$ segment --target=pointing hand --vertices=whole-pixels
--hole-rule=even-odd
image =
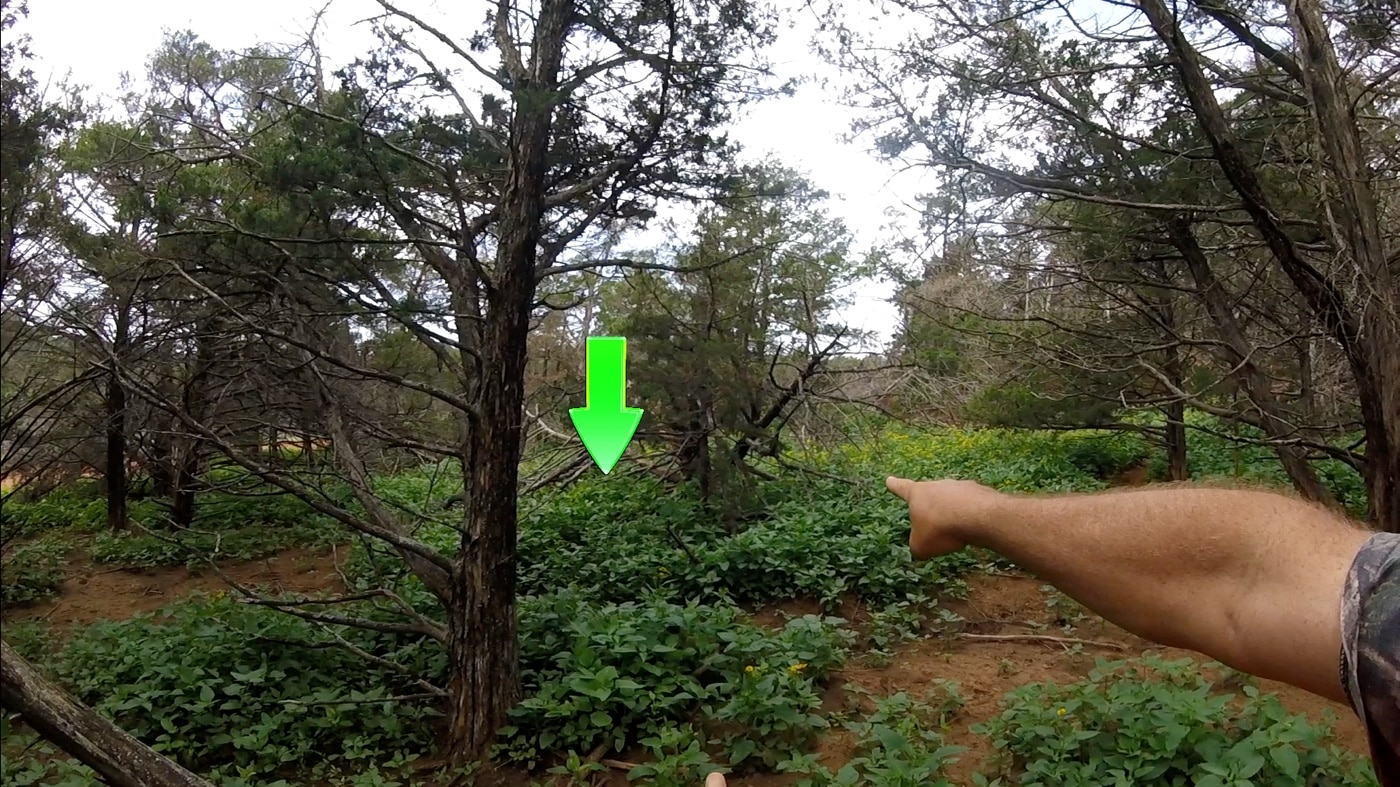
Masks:
[[[910,547],[915,559],[925,559],[951,553],[968,545],[967,533],[985,518],[986,513],[1004,497],[1001,493],[975,482],[959,480],[915,481],[891,476],[886,479],[887,488],[908,503],[911,522]]]

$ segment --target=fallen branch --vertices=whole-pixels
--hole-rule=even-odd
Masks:
[[[264,641],[312,650],[322,650],[332,648],[343,648],[360,658],[404,675],[408,677],[425,690],[423,697],[445,698],[449,696],[446,690],[419,677],[403,665],[368,652],[348,642],[336,631],[325,624],[318,624],[321,629],[336,640],[331,642],[317,642],[299,641],[261,635],[256,636],[254,641]]]
[[[389,599],[410,615],[417,622],[412,624],[387,622],[323,613],[311,612],[295,608],[300,605],[326,602],[306,599],[296,600],[278,600],[265,598],[235,580],[221,569],[211,556],[206,564],[227,584],[243,596],[240,603],[271,608],[283,613],[317,623],[351,627],[391,634],[423,634],[446,645],[448,632],[430,619],[418,613],[399,596],[386,589],[371,590],[366,596],[380,596]]]
[[[775,461],[783,468],[825,479],[842,483],[852,487],[861,486],[861,482],[854,479],[825,472],[811,467],[787,460],[780,456],[774,456]]]
[[[1132,650],[1128,646],[1117,643],[1047,635],[1023,634],[980,634],[965,633],[957,635],[963,638],[990,641],[1024,641],[1053,643],[1063,645],[1081,645],[1125,651]]]
[[[526,484],[521,494],[527,495],[546,487],[554,485],[567,486],[576,481],[593,465],[593,461],[586,451],[580,451],[578,455],[555,470],[537,479]]]
[[[612,744],[611,740],[605,740],[596,747],[588,756],[585,761],[587,763],[598,763],[606,753],[612,748]]]
[[[348,589],[354,586],[345,572],[342,564],[339,558],[337,546],[332,544],[332,561],[336,571],[342,582],[342,586]]]
[[[422,693],[416,694],[391,696],[378,698],[352,699],[342,699],[318,701],[309,701],[288,699],[282,700],[283,704],[304,707],[314,707],[348,705],[376,704],[381,703],[419,701],[433,699],[441,699],[442,693]]]
[[[92,769],[108,783],[116,787],[212,787],[210,783],[143,744],[109,720],[87,707],[42,675],[7,644],[0,641],[0,706],[19,715],[28,726]]]
[[[668,522],[665,526],[668,533],[676,544],[684,551],[692,563],[699,563],[699,560],[689,547]]]

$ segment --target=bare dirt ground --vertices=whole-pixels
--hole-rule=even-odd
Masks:
[[[934,680],[954,680],[965,703],[950,723],[948,744],[969,747],[950,771],[951,782],[966,785],[990,752],[984,740],[971,732],[970,726],[999,714],[1002,695],[1018,685],[1044,681],[1073,682],[1087,675],[1096,658],[1131,658],[1150,651],[1168,658],[1203,658],[1184,651],[1158,648],[1092,616],[1064,629],[1057,626],[1037,632],[1029,623],[1053,623],[1062,614],[1050,609],[1041,583],[1031,577],[974,576],[967,601],[951,601],[945,605],[966,619],[962,632],[973,636],[931,637],[899,647],[888,666],[871,665],[858,656],[830,678],[826,698],[827,708],[854,707],[859,698],[841,688],[850,683],[882,696],[902,691],[921,697]],[[174,567],[144,571],[111,570],[76,559],[59,598],[48,603],[5,612],[4,620],[43,619],[58,632],[99,620],[117,620],[155,610],[196,591],[212,593],[228,588],[218,575]],[[329,550],[292,549],[269,559],[230,564],[222,569],[240,583],[293,592],[336,592],[344,588],[336,563],[345,556]],[[1261,680],[1261,689],[1279,694],[1286,707],[1321,722],[1330,712],[1341,745],[1362,755],[1367,752],[1364,730],[1347,708],[1284,685]],[[853,736],[836,729],[822,739],[818,749],[826,766],[837,768],[852,756]],[[776,625],[787,614],[816,612],[814,603],[794,602],[757,613],[757,621]],[[793,776],[730,777],[729,783],[738,787],[775,787],[793,782]],[[1080,639],[1093,642],[1076,655],[1065,642],[994,638],[1030,635]],[[865,615],[856,605],[847,605],[842,615],[858,624]],[[507,784],[529,784],[522,774],[501,774]],[[615,770],[609,783],[627,784],[622,770]]]
[[[193,570],[183,567],[165,567],[145,570],[115,569],[92,563],[79,554],[72,558],[60,596],[40,604],[5,611],[4,620],[44,620],[56,634],[101,620],[123,620],[144,612],[153,612],[195,592],[212,593],[229,590],[228,584],[216,572]],[[314,594],[344,590],[337,564],[345,557],[345,550],[295,548],[265,559],[233,562],[219,566],[221,571],[240,584],[282,592]]]

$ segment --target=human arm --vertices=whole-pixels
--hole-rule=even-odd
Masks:
[[[1159,644],[1190,649],[1251,674],[1292,684],[1339,702],[1346,702],[1338,677],[1341,593],[1350,562],[1370,534],[1335,514],[1285,496],[1257,491],[1183,487],[1126,490],[1084,495],[1038,496],[1007,495],[968,481],[918,482],[890,477],[886,485],[909,504],[912,524],[910,546],[915,556],[922,559],[972,545],[999,552],[1116,625]]]

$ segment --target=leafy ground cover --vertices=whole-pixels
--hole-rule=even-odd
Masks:
[[[167,566],[202,566],[210,560],[250,560],[274,555],[294,547],[316,547],[345,541],[345,533],[338,525],[290,496],[270,494],[266,489],[249,490],[256,494],[205,493],[191,529],[177,530],[169,527],[166,507],[149,498],[130,502],[128,529],[116,533],[106,528],[106,505],[95,485],[84,483],[72,488],[59,490],[35,502],[7,499],[0,503],[0,540],[7,545],[0,568],[0,599],[6,607],[32,603],[56,596],[63,586],[67,566],[76,552],[110,568],[146,569]]]
[[[524,500],[520,543],[522,668],[526,696],[499,741],[497,755],[513,784],[698,784],[709,769],[728,769],[737,785],[1090,784],[1373,784],[1355,728],[1336,738],[1315,701],[1276,685],[1257,686],[1207,665],[1140,655],[1149,649],[989,556],[969,553],[916,565],[907,557],[905,511],[882,488],[883,475],[958,476],[1023,491],[1098,489],[1150,459],[1144,445],[1122,434],[893,430],[799,457],[822,475],[786,470],[762,490],[769,516],[734,531],[690,494],[641,479],[596,479]],[[27,553],[32,579],[13,587],[52,586],[71,548],[88,550],[92,567],[75,590],[7,621],[5,637],[82,698],[152,745],[224,785],[333,784],[431,784],[451,775],[413,771],[412,762],[431,752],[438,716],[430,684],[442,682],[444,653],[428,638],[328,631],[213,590],[112,620],[84,619],[56,614],[68,596],[130,578],[133,595],[159,583],[170,600],[202,580],[180,565],[190,553],[149,551],[131,534],[100,547],[92,514],[59,521],[80,507],[61,498],[7,519],[29,539],[5,564]],[[330,593],[387,583],[429,617],[441,613],[389,555],[355,546],[308,550],[273,572],[242,577],[280,589]],[[262,497],[201,510],[202,530],[237,545],[230,534],[277,531],[270,541],[226,550],[231,558],[332,541],[331,530],[289,501]],[[91,776],[15,724],[4,732],[0,778],[7,784],[87,784]],[[440,471],[425,469],[383,481],[396,503],[423,512],[422,539],[455,540]],[[367,603],[356,614],[389,615]]]

